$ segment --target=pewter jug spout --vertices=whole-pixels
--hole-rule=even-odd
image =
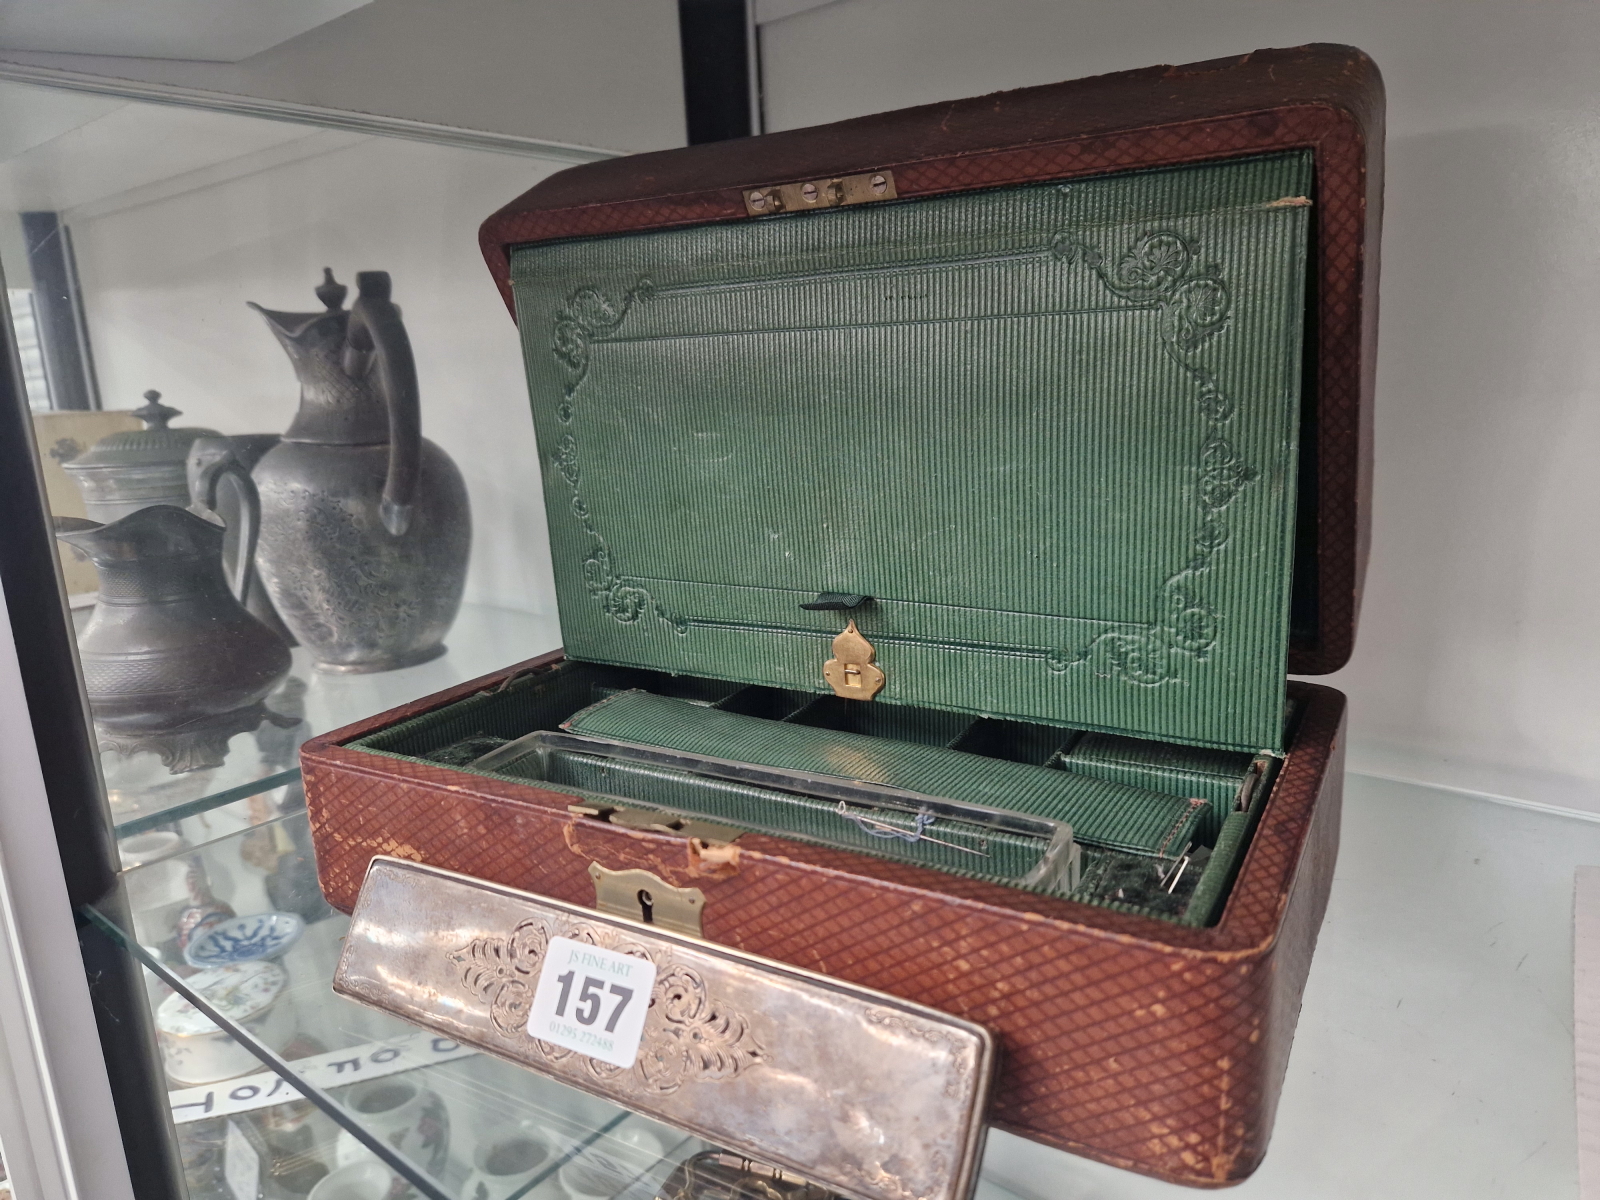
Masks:
[[[290,359],[301,388],[300,399],[296,415],[283,440],[322,445],[364,445],[386,443],[389,439],[389,417],[384,398],[368,378],[364,363],[351,363],[349,329],[352,313],[341,306],[346,289],[334,281],[330,288],[331,272],[324,272],[328,279],[317,290],[327,309],[310,313],[270,310],[252,301],[246,304],[261,314]]]
[[[81,549],[101,570],[136,564],[147,564],[155,560],[220,556],[225,530],[184,509],[170,505],[151,505],[109,523],[70,517],[54,517],[55,536]]]
[[[271,718],[262,702],[291,666],[289,648],[241,605],[229,589],[222,568],[223,527],[176,506],[154,504],[105,525],[86,519],[56,518],[56,535],[92,558],[100,574],[100,597],[78,643],[85,684],[102,747],[128,753],[154,751],[173,773],[220,765],[230,738]]]

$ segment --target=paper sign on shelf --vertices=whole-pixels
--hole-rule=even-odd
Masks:
[[[477,1052],[446,1038],[418,1030],[386,1040],[298,1059],[290,1063],[301,1077],[316,1087],[326,1089],[471,1056]],[[170,1091],[169,1103],[175,1124],[246,1112],[303,1098],[303,1093],[275,1073],[266,1071],[217,1083]]]

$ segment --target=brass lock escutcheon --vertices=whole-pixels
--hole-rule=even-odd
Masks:
[[[886,679],[884,671],[875,664],[875,648],[859,631],[853,619],[833,641],[833,658],[824,663],[823,672],[826,680],[840,697],[857,700],[871,700],[883,689]]]
[[[640,869],[610,870],[592,861],[587,871],[594,883],[596,895],[595,908],[602,912],[652,924],[674,932],[698,938],[703,936],[701,918],[705,903],[704,893],[699,888],[678,888],[665,882],[651,872]]]

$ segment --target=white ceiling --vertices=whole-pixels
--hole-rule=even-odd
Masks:
[[[244,60],[367,4],[371,0],[0,0],[0,49],[229,62]]]
[[[157,183],[316,135],[320,131],[306,126],[185,108],[136,103],[0,82],[0,220],[12,220],[10,212],[43,209],[67,212]]]

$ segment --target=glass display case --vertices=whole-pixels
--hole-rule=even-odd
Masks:
[[[328,986],[349,919],[326,906],[316,885],[304,810],[261,822],[190,848],[173,830],[160,833],[168,852],[124,873],[125,914],[91,908],[89,915],[143,963],[191,1196],[224,1199],[241,1194],[243,1174],[263,1197],[384,1196],[393,1173],[430,1200],[500,1200],[524,1196],[655,1196],[676,1169],[711,1147],[680,1133],[336,996]],[[180,913],[197,890],[242,915],[214,923],[198,936],[179,933]],[[197,814],[182,823],[190,830],[208,814]]]
[[[561,679],[513,667],[562,645],[541,470],[568,476],[565,587],[610,636],[656,602],[616,573],[577,488],[569,443],[536,443],[522,348],[477,239],[483,218],[554,172],[611,152],[331,109],[214,104],[199,92],[158,104],[59,78],[53,88],[0,80],[0,237],[16,417],[0,440],[0,566],[30,710],[6,729],[34,739],[119,1125],[138,1200],[834,1200],[825,1176],[774,1166],[735,1137],[708,1137],[340,993],[340,955],[364,927],[327,903],[300,767],[308,740],[457,688],[429,726],[372,724],[358,743],[387,783],[426,775],[433,796],[473,793],[472,821],[520,788],[554,786],[578,839],[681,833],[706,872],[764,852],[793,910],[814,903],[817,877],[870,876],[882,954],[919,988],[931,891],[907,872],[942,864],[950,907],[976,911],[983,887],[1017,885],[1017,924],[1046,920],[1027,905],[1081,903],[1107,920],[1069,954],[1006,952],[994,932],[961,934],[950,979],[987,953],[998,997],[1107,1001],[1098,1054],[1059,1032],[1006,1051],[1040,1078],[1071,1068],[1106,1084],[1192,1012],[1197,1035],[1136,1073],[1155,1092],[1186,1071],[1241,1079],[1205,1039],[1223,1025],[1248,1055],[1263,1031],[1281,1037],[1265,1092],[1286,1077],[1273,1153],[1240,1194],[1304,1197],[1425,1193],[1445,1179],[1462,1195],[1496,1195],[1513,1161],[1541,1195],[1570,1190],[1570,1071],[1568,873],[1600,852],[1600,825],[1358,778],[1308,854],[1328,915],[1305,996],[1275,993],[1252,1028],[1228,998],[1191,1005],[1166,994],[1226,905],[1288,757],[1123,738],[1115,730],[884,705],[873,713],[916,764],[972,754],[1002,781],[1075,771],[1114,790],[1168,776],[1151,837],[1109,849],[1060,822],[993,824],[996,808],[934,811],[922,787],[883,785],[903,807],[868,808],[868,780],[718,755],[716,743],[640,745],[620,727],[555,731],[622,692],[671,719],[760,718],[831,753],[885,732],[851,712],[832,677],[884,675],[852,612],[872,596],[824,590],[773,620],[843,628],[812,692],[589,657]],[[1097,274],[1095,320],[1125,301],[1164,324],[1152,358],[1211,404],[1207,438],[1233,418],[1192,352],[1226,324],[1233,297],[1181,238],[1146,237],[1119,259],[1055,233],[1040,252],[965,253],[957,266],[1020,262]],[[972,1200],[1188,1196],[1136,1155],[1188,1157],[1223,1183],[1235,1159],[1206,1160],[1156,1106],[1110,1098],[1095,1125],[1142,1147],[1124,1158],[1010,1121],[992,1131]],[[655,290],[620,269],[608,287],[547,296],[556,372],[576,391],[590,350]],[[895,195],[892,173],[747,189],[740,217]],[[760,97],[709,69],[688,86],[690,141],[743,134]],[[648,480],[655,452],[635,428],[611,439],[598,401],[583,469]],[[1159,1004],[1127,1004],[1125,948],[1154,913],[1179,950],[1141,979]],[[834,1063],[836,1091],[786,1115],[793,1126],[839,1124],[840,1095],[882,1063],[863,1053]],[[1217,614],[1175,592],[1172,655],[1208,653]],[[855,952],[865,890],[831,901],[834,962]],[[612,915],[670,926],[661,896],[624,877]],[[1209,440],[1197,467],[1231,496],[1255,471]],[[1286,973],[1306,973],[1322,909],[1298,908]],[[1322,167],[1257,208],[1327,220],[1309,196]],[[1200,1117],[1219,1133],[1263,1092],[1220,1088]],[[766,826],[738,806],[772,794],[826,800]],[[1317,710],[1331,772],[1341,771],[1345,725]],[[808,954],[823,935],[786,916],[767,922]],[[1137,675],[1140,646],[1112,637],[1094,646]],[[0,837],[0,894],[25,849]],[[1052,680],[1090,660],[1034,654]],[[1304,686],[1291,682],[1284,728],[1301,719]],[[969,859],[1009,853],[1015,870],[982,871]],[[641,515],[654,534],[690,508]],[[377,805],[347,826],[385,833]],[[1039,988],[1007,956],[1056,974]],[[1179,686],[1146,662],[1141,687]],[[1232,536],[1207,524],[1201,558]],[[1249,1154],[1264,1155],[1274,1095]],[[1285,941],[1277,924],[1241,954]],[[677,284],[712,295],[721,277]]]
[[[351,920],[327,906],[316,884],[305,813],[300,809],[191,846],[177,829],[151,834],[147,862],[123,871],[119,892],[83,915],[141,962],[169,1091],[168,1097],[191,1197],[393,1197],[403,1193],[440,1200],[602,1200],[686,1200],[742,1196],[829,1200],[829,1189],[719,1147],[336,994],[329,985]],[[189,928],[194,896],[233,915]],[[180,829],[193,831],[209,812],[183,818]],[[984,1184],[982,1195],[1003,1198],[1005,1190]]]
[[[566,163],[519,154],[0,83],[0,109],[25,118],[32,135],[0,161],[0,249],[22,382],[83,683],[98,785],[85,820],[108,814],[117,874],[114,888],[78,906],[85,946],[99,936],[130,964],[131,992],[118,1000],[102,977],[99,997],[123,1049],[167,1103],[146,1128],[169,1133],[182,1186],[193,1200],[519,1200],[828,1200],[830,1190],[336,995],[329,985],[350,920],[322,898],[300,780],[298,749],[305,739],[556,648],[560,644],[518,344],[474,241],[483,214]],[[138,1089],[112,1072],[122,1106]]]
[[[0,83],[0,105],[30,131],[0,164],[0,251],[47,496],[60,533],[63,572],[81,642],[111,817],[124,840],[196,812],[209,811],[201,838],[274,813],[305,737],[485,672],[515,655],[553,648],[560,640],[537,556],[540,523],[531,494],[516,486],[516,455],[532,452],[514,338],[485,336],[506,321],[474,248],[475,217],[490,197],[514,193],[562,164],[542,159]],[[386,270],[411,365],[401,405],[411,405],[413,454],[453,482],[463,501],[450,532],[458,551],[448,570],[414,557],[382,581],[396,592],[415,593],[438,575],[444,595],[426,619],[390,637],[416,636],[400,656],[319,671],[338,650],[302,643],[276,614],[266,586],[273,539],[311,511],[251,486],[251,470],[290,451],[279,436],[297,420],[302,386],[314,397],[327,384],[284,328],[293,308],[335,314],[318,337],[349,320],[323,283],[328,265],[349,286],[367,267]],[[331,435],[391,454],[386,387],[364,377],[345,398],[370,424]],[[319,618],[360,641],[394,613],[352,615],[351,580]],[[185,541],[183,564],[201,550],[202,571],[149,552],[150,538]],[[117,595],[102,605],[95,556],[115,561]],[[116,523],[153,506],[194,510],[136,524]],[[352,454],[323,444],[336,476]],[[280,552],[277,577],[294,574],[294,547]],[[262,620],[239,622],[241,605]],[[228,675],[251,677],[243,692]],[[137,843],[123,859],[141,862]]]
[[[138,964],[184,1182],[191,1198],[570,1197],[823,1194],[698,1140],[332,995],[329,980],[347,922],[318,891],[296,755],[304,739],[559,645],[535,493],[523,465],[535,457],[516,342],[474,243],[477,222],[488,208],[565,164],[560,160],[0,83],[0,106],[30,131],[0,162],[0,250],[37,457],[56,531],[121,877],[115,890],[80,915]],[[384,497],[410,516],[358,509],[340,482],[367,469],[393,476]]]

